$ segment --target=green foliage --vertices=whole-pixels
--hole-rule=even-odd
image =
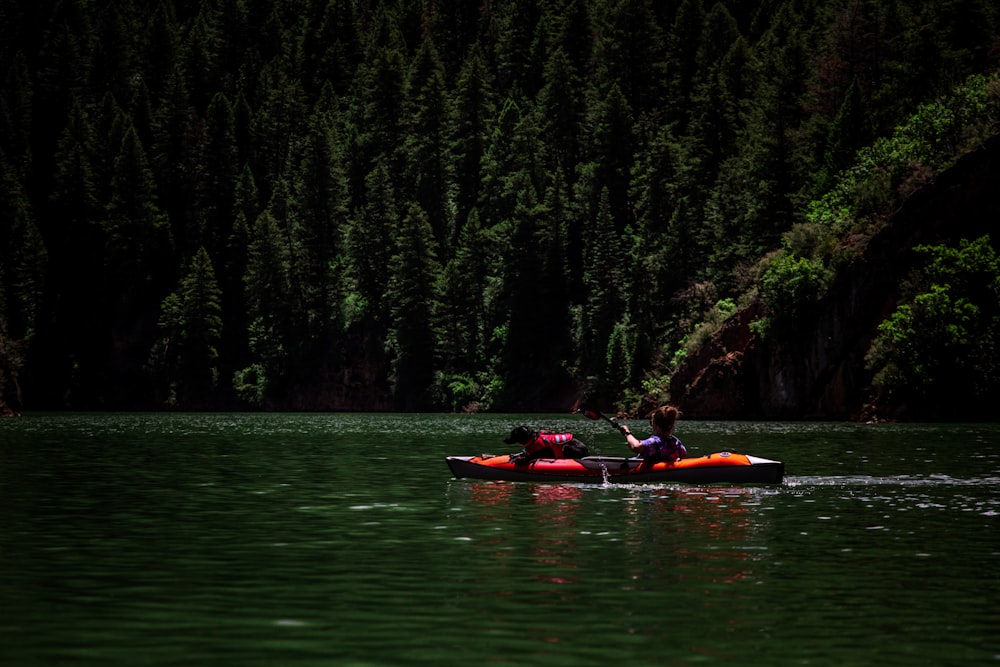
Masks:
[[[1,265],[8,336],[25,345],[23,379],[40,405],[148,406],[164,399],[228,408],[233,393],[224,381],[213,386],[208,368],[234,380],[236,395],[253,406],[282,407],[368,401],[432,409],[475,399],[492,408],[548,406],[591,377],[613,394],[631,391],[708,332],[755,279],[760,257],[783,246],[786,254],[769,268],[760,289],[781,314],[803,314],[827,282],[841,232],[871,229],[885,210],[998,127],[1000,84],[988,71],[1000,14],[989,0],[955,3],[762,1],[741,3],[621,1],[373,2],[321,1],[296,10],[265,3],[163,0],[153,3],[43,2],[26,14],[31,25],[8,25],[0,52]],[[221,321],[190,365],[181,363],[177,342],[187,320],[209,317],[183,312],[186,289],[216,282]],[[141,373],[153,349],[154,383]],[[199,268],[202,247],[217,277]]]
[[[446,375],[440,372],[435,379],[433,392],[439,396],[439,402],[452,412],[477,411],[479,406],[479,400],[482,395],[482,389],[479,384],[474,378],[463,375]]]
[[[222,293],[216,281],[213,266],[206,250],[202,246],[193,258],[189,271],[181,280],[176,291],[168,295],[161,304],[159,326],[162,336],[151,352],[150,365],[158,380],[167,386],[164,402],[171,407],[202,408],[210,404],[219,379],[218,350],[223,326],[221,299]]]
[[[254,364],[238,371],[234,375],[233,386],[238,398],[248,405],[259,408],[263,407],[265,397],[267,393],[267,375],[262,365]]]
[[[882,400],[891,407],[903,406],[915,416],[926,418],[974,415],[997,399],[1000,388],[1000,259],[985,236],[971,242],[963,239],[959,248],[943,246],[920,246],[915,250],[929,258],[914,280],[911,295],[880,326],[867,358],[868,367],[875,372],[875,385],[882,393]]]
[[[248,340],[252,358],[256,361],[253,376],[260,391],[283,388],[281,380],[286,377],[291,351],[294,345],[293,322],[289,310],[293,302],[289,253],[283,230],[270,207],[259,216],[254,226],[248,251],[247,269],[244,278],[245,295],[248,317]]]
[[[1000,109],[990,99],[998,80],[997,75],[977,75],[972,76],[945,98],[920,105],[918,111],[897,127],[892,136],[877,139],[872,145],[858,152],[854,164],[843,173],[832,190],[824,196],[810,203],[807,214],[808,222],[826,226],[835,234],[855,230],[864,230],[870,221],[890,209],[899,199],[921,185],[933,171],[939,170],[956,158],[960,153],[991,135],[1000,121]]]
[[[417,204],[412,204],[400,226],[396,250],[389,264],[390,280],[387,298],[390,302],[390,327],[387,345],[391,357],[393,390],[397,408],[408,410],[428,408],[425,396],[434,379],[435,361],[435,336],[433,326],[433,314],[437,308],[436,279],[439,272],[434,234],[426,214]]]
[[[779,253],[769,264],[761,280],[761,298],[770,310],[774,322],[788,324],[810,314],[813,306],[824,293],[832,277],[831,271],[824,266],[822,261],[805,257],[798,257],[789,253]]]

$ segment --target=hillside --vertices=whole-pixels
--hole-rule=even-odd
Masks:
[[[917,257],[913,247],[922,244],[956,244],[987,233],[996,243],[1000,209],[1000,136],[993,136],[904,200],[851,263],[839,272],[806,323],[800,321],[794,337],[761,337],[751,331],[750,323],[760,316],[762,305],[758,299],[730,319],[697,353],[688,358],[672,377],[671,392],[690,418],[836,419],[931,418],[940,414],[918,414],[905,404],[885,405],[874,392],[872,373],[864,363],[879,326],[902,301],[901,286],[913,270]],[[971,405],[965,417],[992,418],[992,410],[987,405]]]
[[[773,417],[848,416],[859,412],[869,372],[878,395],[896,405],[933,405],[934,396],[959,396],[966,385],[983,405],[997,382],[992,306],[974,285],[992,285],[992,244],[952,256],[942,245],[924,274],[909,273],[908,244],[936,239],[929,220],[925,237],[892,236],[888,229],[918,224],[905,203],[925,183],[938,189],[957,158],[996,133],[1000,112],[1000,6],[993,0],[916,3],[905,0],[304,0],[300,3],[259,0],[0,0],[0,400],[16,410],[260,410],[543,411],[568,409],[582,396],[631,413],[658,401],[690,402],[694,412]],[[705,338],[742,307],[747,342],[697,352]],[[737,363],[740,392],[725,411],[715,384]],[[907,333],[916,319],[942,326],[923,338]],[[858,253],[887,272],[866,278]],[[906,359],[910,347],[932,362],[916,367]]]

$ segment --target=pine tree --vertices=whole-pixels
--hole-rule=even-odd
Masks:
[[[431,36],[439,47],[446,72],[450,73],[449,80],[453,79],[465,60],[470,48],[477,42],[481,19],[481,9],[479,4],[465,0],[437,0],[424,6],[426,35]]]
[[[90,118],[77,98],[73,96],[63,130],[59,135],[53,161],[55,166],[45,216],[37,218],[43,237],[55,240],[48,248],[52,265],[60,269],[53,272],[49,288],[52,294],[59,295],[48,316],[52,325],[41,328],[38,343],[39,375],[47,379],[32,387],[41,404],[64,406],[89,407],[101,393],[106,374],[107,330],[106,312],[109,299],[104,281],[105,233],[99,221],[104,217],[95,182],[94,159],[95,136]]]
[[[540,135],[545,137],[546,165],[549,171],[559,171],[563,179],[571,185],[575,176],[575,167],[580,158],[581,129],[585,106],[580,75],[574,68],[570,59],[562,49],[558,48],[552,52],[546,66],[544,76],[545,83],[539,94],[534,113],[537,118],[534,122],[540,127]]]
[[[535,26],[539,18],[535,2],[531,0],[500,0],[493,9],[490,16],[495,32],[495,53],[498,87],[517,97],[533,98],[536,91],[533,82],[532,42],[535,34]]]
[[[667,98],[670,102],[667,121],[676,123],[677,132],[684,135],[687,130],[688,114],[697,66],[697,49],[701,42],[701,33],[704,23],[704,12],[701,0],[682,0],[667,36]]]
[[[630,269],[627,275],[628,310],[637,335],[636,350],[633,359],[636,369],[648,369],[653,366],[655,341],[667,331],[674,310],[670,306],[671,298],[693,280],[704,259],[693,239],[695,228],[685,217],[685,202],[682,198],[684,181],[682,150],[669,124],[660,127],[653,139],[638,157],[633,177],[633,199],[637,210],[636,243],[630,250]]]
[[[735,21],[722,3],[715,5],[706,17],[696,58],[696,71],[692,81],[691,106],[689,113],[690,141],[694,159],[707,182],[713,181],[721,164],[733,151],[742,121],[737,100],[745,93],[743,82],[747,75],[745,69],[749,54]]]
[[[21,341],[22,350],[27,353],[42,321],[42,302],[45,291],[45,277],[48,271],[49,254],[35,221],[29,198],[15,168],[10,167],[0,150],[0,259],[0,290],[7,292],[6,309],[0,304],[0,316],[6,323],[6,332],[11,340]]]
[[[392,382],[395,407],[402,410],[418,410],[432,407],[428,391],[434,380],[435,338],[433,327],[433,314],[436,309],[437,297],[435,291],[439,270],[433,232],[425,214],[418,205],[412,204],[402,221],[398,233],[398,242],[389,264],[391,325],[387,343],[392,362]]]
[[[164,401],[167,405],[189,409],[202,409],[216,404],[219,377],[218,346],[222,338],[223,325],[221,299],[222,294],[217,282],[211,260],[203,246],[195,255],[186,274],[179,282],[177,291],[170,294],[161,305],[159,325],[163,337],[153,349],[154,368],[164,376],[157,379],[169,386],[168,394]]]
[[[580,77],[584,77],[589,71],[594,45],[594,31],[591,21],[587,0],[568,0],[563,7],[553,7],[549,10],[554,14],[551,18],[553,34],[549,59],[559,50],[569,59],[569,67]],[[551,77],[546,77],[548,81],[552,81]]]
[[[191,104],[184,70],[176,63],[164,83],[164,91],[154,112],[153,121],[154,140],[149,152],[151,167],[155,171],[158,190],[164,204],[164,210],[172,220],[191,220],[192,204],[189,198],[191,181],[187,179],[183,167],[189,163],[187,140],[189,136],[189,126],[195,111]]]
[[[286,371],[291,349],[294,345],[291,311],[293,299],[290,271],[290,258],[286,236],[271,211],[267,208],[257,219],[253,227],[248,253],[247,267],[244,282],[249,321],[248,338],[254,363],[239,373],[235,385],[238,394],[248,402],[257,403],[283,396],[288,389]]]
[[[463,63],[453,95],[449,113],[448,128],[450,164],[448,170],[451,183],[449,200],[453,201],[456,237],[461,234],[461,227],[476,206],[482,183],[487,138],[490,136],[496,115],[496,104],[494,88],[481,51],[477,44],[473,46]]]
[[[596,381],[595,392],[606,393],[615,391],[606,375],[606,352],[615,326],[622,318],[625,304],[621,290],[622,284],[622,268],[629,259],[622,251],[629,246],[621,246],[616,241],[615,225],[612,219],[609,193],[605,188],[601,193],[598,209],[586,228],[583,278],[587,296],[582,313],[581,350],[582,371]]]
[[[485,359],[485,309],[484,298],[488,277],[488,241],[480,225],[478,211],[474,208],[462,228],[455,252],[443,269],[437,289],[439,296],[439,306],[435,318],[435,328],[438,334],[437,355],[440,370],[447,377],[458,375],[470,377],[483,366]]]
[[[203,242],[212,256],[223,256],[226,233],[234,216],[237,183],[240,176],[236,138],[235,116],[227,97],[221,92],[214,95],[207,109],[205,129],[206,142],[205,149],[205,185],[202,191],[203,197],[200,204],[205,220],[205,232]]]
[[[386,306],[384,300],[387,288],[387,268],[394,244],[394,231],[398,218],[395,195],[387,168],[383,165],[371,172],[366,180],[366,206],[355,214],[347,232],[347,249],[349,273],[354,284],[354,319],[373,322],[380,327],[372,330],[378,336],[386,323]]]
[[[111,199],[107,206],[107,218],[104,226],[107,237],[107,276],[110,284],[118,285],[117,317],[127,319],[137,317],[136,307],[150,305],[149,297],[157,295],[170,277],[173,245],[169,221],[158,205],[155,180],[145,152],[133,127],[126,131],[114,165],[114,172],[111,184]]]
[[[309,133],[304,139],[299,162],[296,166],[292,199],[297,226],[293,230],[293,246],[296,250],[296,269],[300,276],[304,314],[303,332],[308,341],[304,353],[307,364],[320,365],[312,361],[336,356],[332,343],[343,327],[341,306],[345,296],[344,278],[343,239],[348,226],[347,181],[337,127],[338,117],[332,98],[332,88],[328,83],[325,94],[317,104],[309,122]]]
[[[352,168],[351,174],[352,190],[357,193],[364,193],[364,179],[378,166],[386,166],[394,182],[399,180],[402,171],[397,156],[397,148],[400,143],[405,66],[403,54],[405,47],[393,18],[380,11],[376,30],[385,33],[385,41],[374,41],[367,46],[365,59],[358,69],[348,111],[348,121],[355,134],[348,135],[349,143],[348,161]],[[355,199],[356,205],[363,205],[364,197]]]
[[[291,167],[290,159],[296,148],[298,140],[304,133],[303,125],[308,117],[305,93],[298,77],[293,74],[294,64],[287,58],[277,57],[266,64],[260,74],[260,85],[264,93],[253,117],[251,128],[254,142],[258,152],[255,171],[259,178],[269,183],[288,173]]]
[[[432,39],[424,38],[411,64],[404,91],[403,108],[404,134],[401,144],[405,189],[403,199],[417,203],[427,216],[434,230],[437,243],[443,248],[449,248],[454,235],[454,224],[447,209],[446,193],[448,178],[446,95],[444,69]]]
[[[594,16],[594,22],[599,36],[595,48],[595,78],[598,84],[597,95],[603,97],[607,95],[612,82],[617,86],[628,106],[638,114],[647,109],[657,109],[663,100],[661,71],[665,56],[663,35],[652,8],[651,0],[619,0],[603,5],[603,12]]]
[[[181,341],[180,368],[188,404],[198,406],[208,405],[217,386],[219,377],[217,347],[221,339],[222,323],[221,292],[218,286],[211,260],[204,246],[195,255],[189,272],[179,285],[184,307],[184,329]]]
[[[624,96],[616,84],[612,84],[603,98],[591,100],[586,117],[586,162],[581,168],[581,173],[587,176],[580,184],[583,190],[587,209],[582,215],[586,219],[594,215],[603,189],[607,190],[607,213],[614,224],[609,233],[621,234],[631,217],[631,206],[629,202],[629,193],[634,157],[636,150],[632,113]]]
[[[18,51],[4,75],[3,88],[0,92],[0,149],[5,155],[6,168],[15,169],[21,178],[28,174],[32,161],[31,127],[33,112],[33,92],[29,69],[24,54]]]
[[[304,51],[309,61],[313,90],[320,90],[328,82],[339,97],[348,94],[358,66],[362,59],[358,19],[355,8],[355,3],[348,0],[323,0],[317,3],[322,6],[322,15],[312,31],[307,34]]]
[[[517,178],[518,201],[511,222],[510,248],[504,268],[504,292],[507,310],[507,334],[503,356],[504,392],[497,407],[513,410],[529,409],[551,390],[554,384],[553,371],[564,360],[553,358],[559,353],[565,352],[561,345],[566,339],[567,321],[548,309],[552,304],[546,289],[558,290],[559,283],[551,283],[550,278],[560,278],[557,266],[548,271],[546,252],[551,252],[549,245],[558,243],[558,237],[547,243],[543,220],[546,213],[538,201],[527,174],[521,173]]]

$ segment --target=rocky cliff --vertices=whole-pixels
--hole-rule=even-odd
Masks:
[[[872,417],[871,375],[865,368],[865,358],[879,325],[898,305],[901,283],[913,269],[914,245],[954,242],[991,233],[996,247],[1000,230],[1000,134],[968,154],[909,196],[845,269],[841,270],[813,313],[797,322],[794,330],[774,332],[762,338],[753,333],[750,324],[766,312],[764,305],[757,301],[733,316],[698,352],[689,356],[671,378],[671,400],[681,405],[687,418],[770,419],[859,419]]]

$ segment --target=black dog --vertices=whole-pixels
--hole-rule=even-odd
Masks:
[[[508,444],[519,444],[524,445],[525,449],[518,457],[519,460],[528,460],[540,458],[566,458],[579,459],[589,455],[589,450],[586,444],[574,437],[571,433],[557,434],[550,431],[535,431],[526,426],[518,426],[512,430],[504,442]]]

